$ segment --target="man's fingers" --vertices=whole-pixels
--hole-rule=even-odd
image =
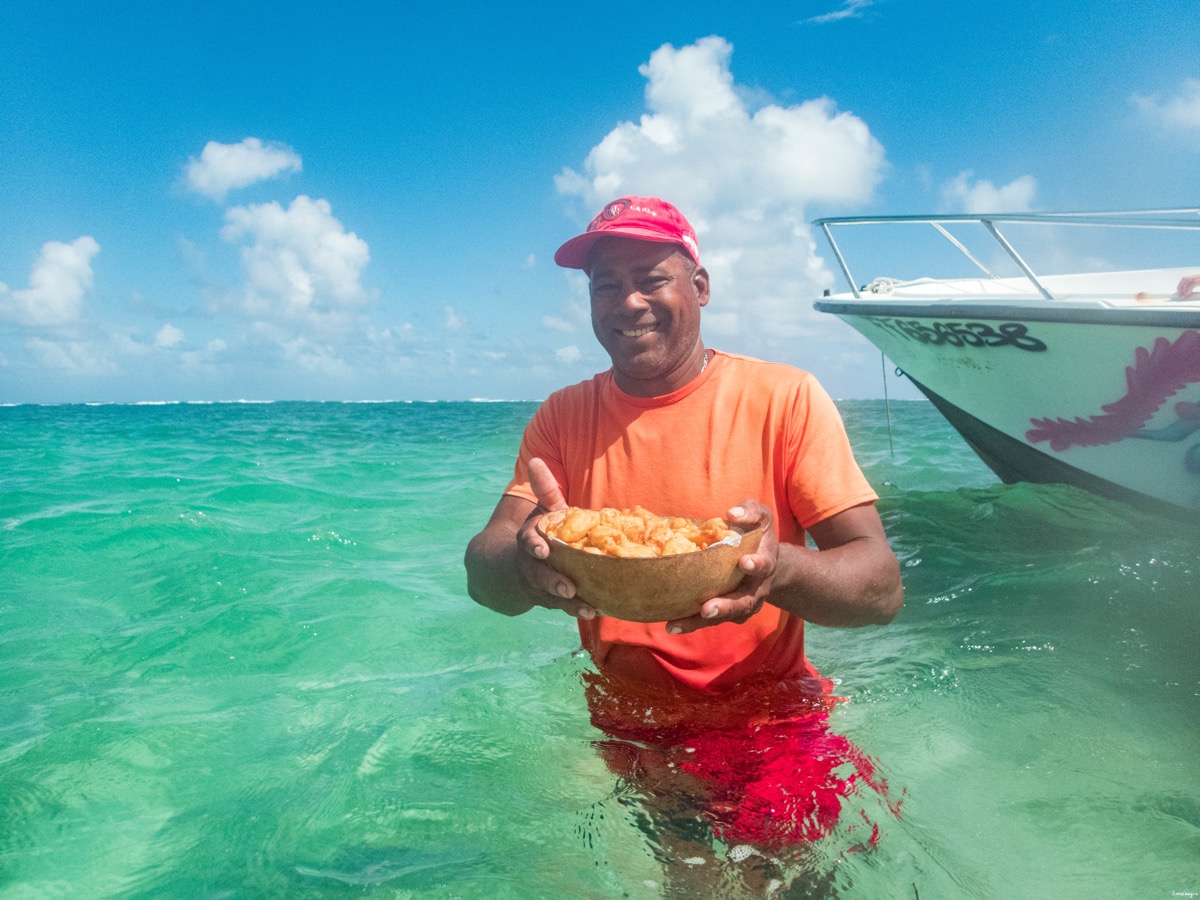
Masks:
[[[736,598],[724,597],[710,599],[703,604],[698,614],[693,616],[668,622],[665,628],[669,634],[689,633],[705,627],[726,622],[742,623],[752,615],[760,605],[752,596]]]
[[[749,576],[753,576],[755,583],[771,577],[775,571],[777,559],[773,554],[763,551],[760,544],[760,549],[754,553],[746,554],[739,558],[738,567]],[[742,587],[747,589],[749,582],[743,582]]]
[[[551,511],[564,508],[568,505],[555,478],[546,463],[538,457],[530,460],[528,468],[528,476],[532,490],[537,497],[541,508],[547,511]]]
[[[518,543],[525,552],[540,560],[545,560],[549,554],[549,548],[544,539],[536,530],[535,523],[542,513],[565,508],[567,505],[557,482],[549,468],[541,458],[533,458],[529,463],[527,473],[531,487],[538,501],[537,507],[533,510],[518,534]]]
[[[558,607],[568,614],[578,619],[584,619],[588,620],[596,618],[597,613],[590,605],[578,600],[565,601]]]
[[[524,550],[540,562],[530,564],[533,568],[526,568],[526,580],[541,593],[541,599],[533,601],[547,608],[560,610],[577,619],[593,619],[598,615],[594,608],[576,596],[575,586],[570,580],[545,564],[550,548],[532,525],[538,516],[532,513],[518,534],[518,542]],[[529,463],[527,473],[531,488],[538,500],[538,508],[547,512],[562,509],[568,506],[557,481],[547,464],[541,458],[532,458]]]
[[[534,592],[537,605],[555,606],[565,600],[571,600],[575,595],[574,585],[567,578],[548,566],[544,561],[531,560],[523,566],[526,580]]]

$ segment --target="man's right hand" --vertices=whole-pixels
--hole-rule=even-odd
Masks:
[[[546,599],[537,601],[537,605],[560,609],[576,618],[591,619],[597,615],[592,607],[576,597],[576,588],[571,580],[545,563],[550,551],[548,542],[536,529],[537,524],[543,514],[568,507],[557,481],[543,459],[535,458],[530,461],[528,473],[531,488],[538,499],[538,504],[525,520],[517,534],[519,566],[527,582]]]
[[[542,561],[549,556],[549,544],[536,530],[536,526],[541,517],[547,513],[566,508],[567,504],[558,484],[546,463],[538,457],[530,460],[527,472],[531,488],[538,500],[538,504],[524,521],[517,535],[518,544],[525,553]]]
[[[468,592],[473,599],[490,608],[509,615],[522,614],[534,606],[559,609],[576,618],[589,619],[596,617],[596,610],[577,597],[574,582],[555,570],[545,561],[549,554],[549,544],[536,530],[537,521],[547,512],[567,507],[565,499],[549,467],[541,459],[533,459],[529,467],[530,484],[539,502],[535,505],[512,494],[502,497],[486,526],[468,545],[465,560],[468,577]]]

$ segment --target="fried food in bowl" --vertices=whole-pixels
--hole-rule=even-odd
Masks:
[[[744,532],[718,518],[703,520],[680,517],[658,516],[642,508],[589,510],[572,507],[545,514],[538,523],[538,530],[548,540],[550,551],[547,563],[576,583],[577,595],[603,615],[639,622],[662,622],[696,615],[705,600],[728,592],[740,583],[745,574],[736,566],[741,556],[756,551],[762,535],[762,528]]]

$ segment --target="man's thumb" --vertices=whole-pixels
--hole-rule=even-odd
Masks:
[[[538,499],[540,505],[546,512],[568,507],[557,481],[544,461],[539,458],[530,459],[528,470],[528,476],[531,487]]]

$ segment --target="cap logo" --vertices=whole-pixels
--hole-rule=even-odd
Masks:
[[[614,219],[625,211],[630,206],[630,201],[626,199],[622,199],[612,203],[604,209],[602,214],[604,219],[610,221]]]

